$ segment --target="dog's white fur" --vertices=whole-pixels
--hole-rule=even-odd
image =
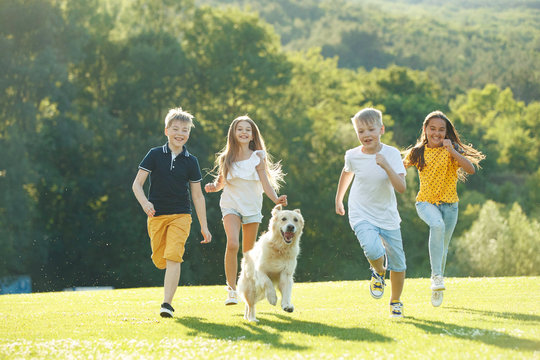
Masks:
[[[286,312],[291,312],[295,309],[291,302],[293,277],[297,264],[297,257],[300,251],[299,245],[304,225],[304,220],[299,209],[292,210],[283,210],[280,204],[273,208],[268,231],[262,235],[251,250],[245,253],[241,263],[241,272],[238,284],[238,290],[245,303],[245,310],[244,319],[251,321],[257,321],[255,314],[255,304],[266,296],[270,304],[276,305],[277,301],[275,286],[279,287],[282,297],[281,306]]]

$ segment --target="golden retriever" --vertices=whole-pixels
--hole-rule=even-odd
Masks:
[[[273,208],[268,231],[262,235],[251,250],[245,253],[241,263],[241,271],[238,284],[238,291],[245,303],[245,310],[244,319],[251,321],[257,321],[255,314],[255,304],[266,296],[270,304],[277,305],[276,285],[279,289],[282,296],[281,303],[282,310],[293,313],[294,307],[291,302],[293,277],[297,264],[297,257],[300,251],[299,245],[304,225],[304,220],[299,209],[291,210],[283,210],[280,204]]]

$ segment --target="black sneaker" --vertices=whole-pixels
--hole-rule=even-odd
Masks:
[[[173,317],[174,309],[171,305],[167,303],[163,303],[162,305],[161,303],[160,316],[165,318],[169,318]]]

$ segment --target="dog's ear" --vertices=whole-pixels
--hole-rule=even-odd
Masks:
[[[294,209],[293,211],[297,212],[297,213],[301,214],[301,213],[300,209]]]
[[[278,211],[282,211],[282,206],[283,205],[279,204],[275,206],[272,211],[272,216],[276,216],[275,215]]]

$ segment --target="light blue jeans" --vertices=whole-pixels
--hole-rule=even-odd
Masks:
[[[354,226],[354,231],[367,259],[372,260],[377,260],[386,254],[388,263],[387,270],[398,272],[402,272],[406,270],[406,262],[400,229],[390,230],[383,229],[372,224],[367,221],[361,221]]]
[[[458,219],[458,203],[442,203],[438,205],[425,202],[416,202],[416,209],[419,216],[429,227],[429,252],[432,276],[437,275],[444,276],[445,267],[449,244]]]

